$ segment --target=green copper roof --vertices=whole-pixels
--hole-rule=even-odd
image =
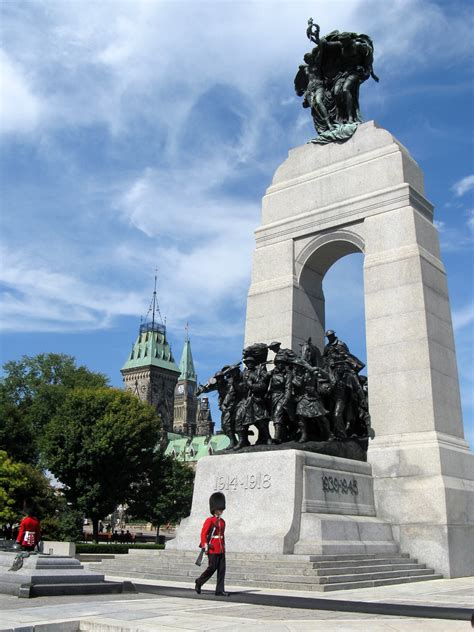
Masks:
[[[165,455],[170,455],[182,462],[195,462],[204,456],[208,456],[216,451],[225,449],[229,446],[230,440],[226,435],[222,434],[212,435],[210,438],[205,436],[195,436],[191,438],[173,433],[167,433],[169,441],[165,451]]]
[[[143,326],[132,348],[132,350],[127,360],[121,370],[134,369],[143,367],[154,366],[174,372],[180,373],[172,354],[170,346],[166,339],[166,329],[162,326],[156,326],[152,329],[150,325],[145,331]]]
[[[190,343],[189,338],[186,338],[183,349],[179,367],[181,373],[178,379],[192,381],[196,382],[197,378],[194,366]]]

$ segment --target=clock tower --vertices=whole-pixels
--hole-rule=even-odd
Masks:
[[[197,399],[196,395],[197,383],[197,378],[194,366],[189,335],[187,330],[179,367],[180,373],[174,394],[174,431],[191,436],[196,435],[197,405]]]
[[[125,389],[133,393],[142,400],[154,406],[161,418],[163,431],[171,433],[173,424],[174,392],[180,372],[173,357],[171,349],[166,336],[166,325],[157,321],[162,319],[156,299],[156,276],[152,303],[144,322],[140,325],[139,332],[128,358],[121,370],[123,378]],[[151,323],[148,319],[151,314]]]

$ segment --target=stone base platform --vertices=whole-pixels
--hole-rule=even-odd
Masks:
[[[200,532],[203,520],[209,513],[208,498],[214,491],[221,491],[226,495],[227,507],[225,513],[227,550],[234,553],[306,554],[375,554],[394,555],[399,551],[389,524],[376,518],[371,467],[368,463],[293,449],[229,454],[206,457],[198,462],[191,513],[178,527],[176,538],[167,543],[167,550],[198,551]]]
[[[23,566],[17,571],[9,570],[14,562],[17,552],[0,552],[0,593],[26,598],[44,596],[69,595],[104,594],[115,594],[135,590],[129,582],[106,582],[102,573],[87,571],[77,559],[70,557],[33,554],[23,560]]]

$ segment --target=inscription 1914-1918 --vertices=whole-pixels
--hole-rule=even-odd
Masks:
[[[218,491],[228,490],[229,491],[236,491],[240,489],[244,490],[267,489],[271,487],[271,475],[260,472],[254,474],[238,475],[228,475],[216,476],[214,489]]]
[[[347,494],[358,495],[359,492],[357,482],[355,479],[348,481],[344,478],[345,479],[339,479],[335,477],[329,476],[322,476],[322,488],[324,492],[330,492]]]

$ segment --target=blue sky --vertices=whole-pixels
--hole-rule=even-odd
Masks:
[[[261,197],[290,148],[303,144],[313,135],[310,117],[293,92],[293,77],[310,45],[305,35],[307,18],[312,16],[325,34],[335,28],[368,33],[375,40],[375,68],[381,83],[369,81],[360,90],[364,119],[374,119],[401,140],[424,170],[427,198],[433,203],[450,288],[467,439],[474,444],[473,302],[474,170],[472,147],[473,87],[472,43],[473,19],[470,2],[416,0],[361,0],[294,2],[43,2],[2,2],[1,7],[1,218],[2,362],[29,354],[51,351],[69,353],[91,368],[106,373],[114,385],[121,385],[121,369],[151,297],[155,266],[159,269],[159,301],[178,362],[186,324],[189,320],[193,352],[201,381],[225,363],[240,359],[255,229],[259,223]],[[327,323],[365,359],[362,255],[352,255],[336,263],[325,279]]]

